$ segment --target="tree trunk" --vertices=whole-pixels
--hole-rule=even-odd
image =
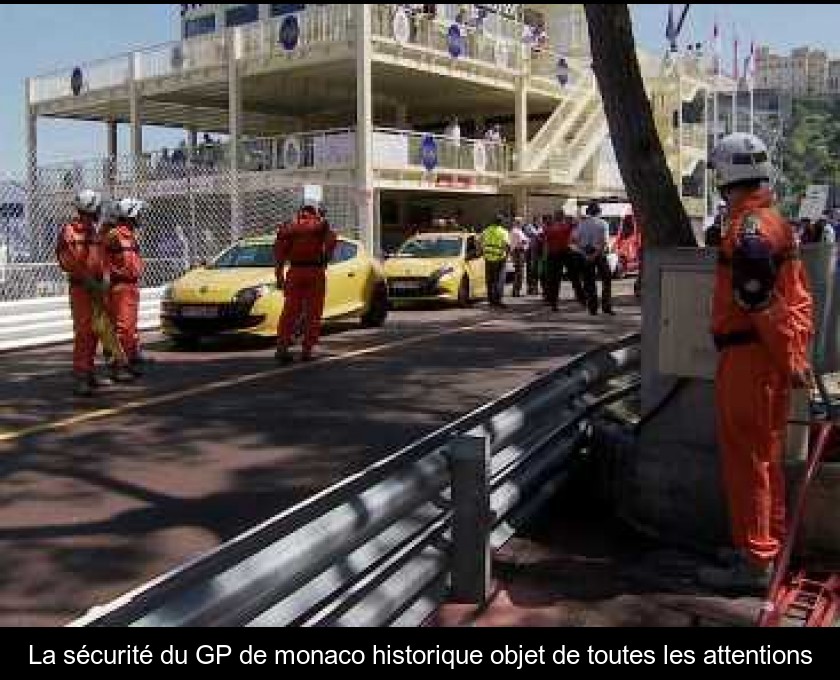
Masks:
[[[652,109],[645,91],[637,56],[628,5],[584,4],[589,30],[593,68],[597,79],[620,172],[636,217],[642,228],[645,244],[652,247],[696,246],[697,242],[667,163],[655,124]]]

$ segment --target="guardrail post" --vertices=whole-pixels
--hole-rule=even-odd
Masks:
[[[481,605],[485,603],[489,595],[491,571],[490,531],[491,527],[490,490],[490,447],[488,437],[465,434],[454,438],[448,447],[452,478],[453,534],[451,599],[456,602]]]

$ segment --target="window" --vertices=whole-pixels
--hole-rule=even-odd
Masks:
[[[270,9],[270,14],[272,17],[285,15],[301,11],[305,8],[305,4],[271,4]]]
[[[333,264],[337,264],[349,261],[357,257],[358,250],[358,246],[347,241],[339,240],[333,255],[331,263]]]
[[[230,27],[237,26],[257,21],[259,17],[259,4],[249,4],[243,5],[227,10],[225,16],[226,26]]]
[[[216,27],[215,15],[209,15],[188,20],[184,24],[184,38],[189,38],[214,32]]]
[[[275,267],[274,247],[269,244],[245,244],[235,246],[226,251],[215,260],[211,267],[213,269]]]

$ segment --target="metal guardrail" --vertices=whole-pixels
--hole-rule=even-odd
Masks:
[[[65,342],[73,338],[72,320],[67,295],[63,296],[28,299],[0,303],[0,351],[27,348]],[[142,331],[159,327],[160,300],[163,288],[147,288],[141,290],[138,326]]]
[[[478,600],[486,593],[490,550],[507,542],[516,527],[550,496],[568,470],[568,463],[587,439],[586,417],[604,402],[638,388],[637,377],[626,378],[640,363],[639,336],[633,335],[605,348],[590,352],[483,407],[241,535],[104,606],[95,607],[69,626],[418,626],[451,594]],[[618,376],[626,376],[619,389],[597,398],[592,392]]]

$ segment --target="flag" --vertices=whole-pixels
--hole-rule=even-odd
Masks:
[[[666,27],[666,39],[669,42],[671,51],[677,51],[676,44],[677,33],[673,15],[673,5],[669,5],[667,26]]]
[[[739,76],[738,50],[738,38],[735,34],[733,47],[734,47],[733,69],[734,69],[733,77],[737,83]]]
[[[721,38],[717,19],[715,19],[713,32],[712,53],[714,73],[716,75],[720,75],[721,69]]]
[[[745,61],[744,75],[746,79],[749,88],[752,89],[754,86],[755,75],[757,70],[756,63],[755,45],[753,40],[751,41],[749,54]]]

